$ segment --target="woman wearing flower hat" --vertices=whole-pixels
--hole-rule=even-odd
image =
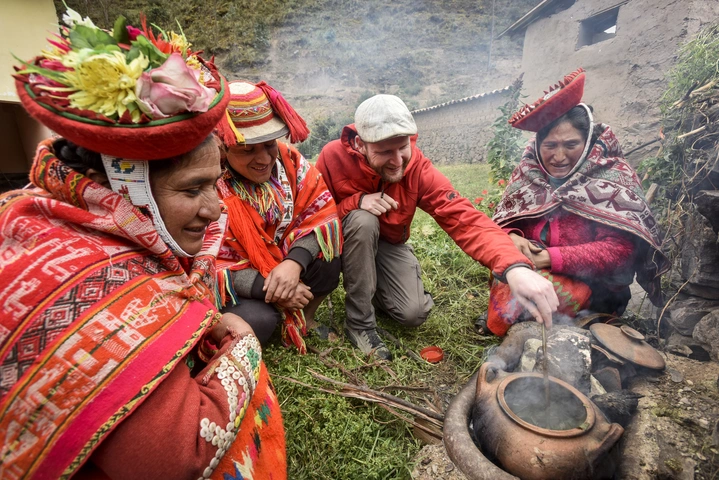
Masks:
[[[629,289],[635,275],[654,303],[661,304],[660,275],[668,269],[668,263],[660,248],[660,234],[635,172],[623,157],[619,142],[609,126],[593,122],[592,109],[581,103],[585,78],[584,70],[580,69],[567,76],[532,105],[526,105],[508,121],[516,128],[535,132],[510,180],[493,218],[511,237],[516,245],[544,275],[554,282],[560,301],[559,312],[572,317],[582,310],[622,315],[631,296]],[[508,290],[502,283],[492,281],[487,326],[495,334],[504,335],[509,327],[522,316],[521,308],[511,302]]]
[[[226,222],[214,188],[221,171],[220,153],[212,133],[229,100],[226,82],[211,65],[190,52],[185,38],[171,34],[175,43],[117,21],[113,32],[105,32],[70,10],[62,36],[52,40],[54,48],[31,61],[16,75],[18,95],[29,113],[63,137],[40,143],[30,175],[33,188],[8,192],[0,197],[0,273],[5,280],[0,288],[0,459],[0,478],[228,478],[286,478],[284,435],[279,407],[261,357],[261,348],[249,325],[236,315],[217,313],[215,292],[215,263]]]
[[[293,147],[277,140],[287,136],[292,143],[304,141],[309,133],[304,121],[275,89],[263,82],[256,84],[237,81],[229,84],[231,96],[226,116],[217,128],[226,153],[226,171],[218,185],[218,192],[228,209],[229,225],[219,264],[221,283],[225,290],[226,311],[232,311],[247,320],[263,343],[269,338],[278,323],[282,322],[282,337],[285,344],[294,344],[302,354],[306,351],[302,335],[306,333],[306,322],[314,325],[314,313],[322,301],[339,284],[341,236],[335,203],[318,170]]]

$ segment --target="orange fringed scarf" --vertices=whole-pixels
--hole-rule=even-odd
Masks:
[[[330,261],[341,254],[342,237],[335,203],[318,170],[306,161],[298,151],[289,145],[278,143],[281,161],[285,169],[292,192],[294,211],[292,220],[278,243],[274,241],[275,232],[282,216],[274,223],[267,226],[265,220],[254,207],[237,195],[230,184],[232,174],[228,172],[218,183],[219,193],[228,209],[229,219],[225,244],[231,248],[236,256],[230,265],[225,257],[217,267],[226,269],[220,272],[221,293],[225,304],[230,302],[232,285],[230,271],[253,267],[265,278],[285,257],[296,240],[310,234],[316,234],[323,260]],[[306,327],[303,311],[280,309],[283,315],[282,338],[285,345],[294,344],[302,355],[307,352],[302,336],[306,335]]]

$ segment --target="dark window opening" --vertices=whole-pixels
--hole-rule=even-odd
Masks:
[[[616,35],[619,6],[616,6],[593,16],[581,22],[580,26],[579,37],[577,45],[577,49],[587,45],[591,45],[612,38]]]

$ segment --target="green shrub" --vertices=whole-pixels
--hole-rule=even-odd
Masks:
[[[507,102],[499,108],[501,115],[493,122],[494,137],[487,143],[487,163],[490,167],[491,177],[494,181],[507,180],[520,160],[523,148],[522,134],[520,130],[512,127],[508,122],[511,115],[518,110],[520,103],[521,88],[523,83],[521,77],[513,83]]]

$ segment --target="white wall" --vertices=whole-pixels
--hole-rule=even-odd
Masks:
[[[12,54],[26,61],[39,54],[41,50],[48,46],[46,39],[58,31],[58,21],[52,0],[2,0],[0,7],[0,60],[0,101],[18,102],[15,90],[14,81],[11,76],[14,72],[12,67],[19,63],[13,58]]]
[[[656,137],[659,130],[659,99],[667,86],[665,75],[675,62],[677,49],[705,24],[719,19],[719,0],[630,0],[618,9],[616,37],[576,49],[579,35],[580,22],[603,10],[618,4],[620,0],[578,0],[570,8],[539,20],[528,27],[525,34],[522,66],[527,103],[532,103],[543,94],[544,90],[578,67],[587,69],[584,102],[593,105],[598,120],[611,125],[626,151]]]
[[[16,71],[12,67],[19,64],[12,54],[24,60],[29,60],[48,47],[47,38],[58,31],[58,21],[52,0],[1,0],[0,7],[0,79],[0,161],[0,173],[22,173],[28,171],[38,141],[49,136],[51,132],[28,115],[20,105],[15,89],[15,82],[11,75]]]

